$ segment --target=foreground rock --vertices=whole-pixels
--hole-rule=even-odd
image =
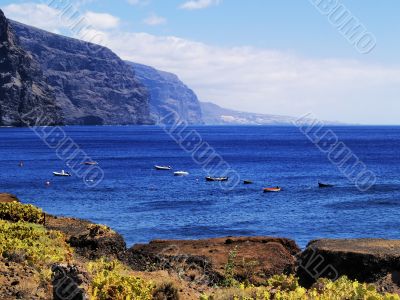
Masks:
[[[7,193],[0,193],[0,203],[7,203],[16,202],[20,202],[18,198],[15,195]]]
[[[0,126],[17,126],[40,125],[54,125],[63,123],[60,108],[56,105],[56,101],[51,89],[42,73],[39,65],[21,46],[18,39],[15,35],[2,11],[0,9],[0,116]]]
[[[332,279],[345,275],[351,279],[369,283],[376,283],[379,289],[385,291],[396,292],[400,292],[400,240],[362,239],[334,240],[325,239],[310,242],[305,251],[299,256],[297,273],[303,285],[309,286],[314,283],[316,278],[325,277]]]
[[[234,259],[235,267],[235,278],[239,280],[247,280],[256,284],[263,282],[272,275],[293,273],[295,269],[295,256],[300,250],[294,241],[288,239],[265,237],[234,237],[189,241],[156,241],[143,245],[136,245],[127,251],[126,262],[135,270],[145,271],[162,269],[181,273],[187,279],[196,283],[212,285],[221,283],[225,274],[225,268],[229,255],[234,250],[237,254]]]
[[[3,300],[28,299],[39,300],[50,299],[51,291],[52,288],[50,284],[43,282],[39,271],[35,267],[19,262],[10,261],[0,258],[0,299]]]
[[[63,300],[67,299],[74,300],[82,300],[89,299],[89,295],[85,291],[89,291],[90,281],[88,273],[78,267],[73,265],[61,264],[57,264],[52,266],[52,276],[53,298],[55,300]]]
[[[95,259],[104,256],[111,258],[112,257],[117,258],[125,252],[126,246],[125,242],[122,236],[105,226],[94,224],[88,221],[72,218],[65,218],[50,216],[46,216],[46,223],[45,225],[47,229],[61,231],[66,235],[66,239],[69,244],[74,247],[77,253],[78,254],[88,259]]]

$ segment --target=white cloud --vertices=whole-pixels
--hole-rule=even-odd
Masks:
[[[90,27],[93,29],[104,30],[113,29],[118,27],[120,22],[119,18],[106,13],[99,13],[88,11],[84,13],[80,14],[79,9],[71,9],[65,12],[55,9],[44,4],[30,3],[25,3],[21,4],[11,4],[3,7],[3,11],[8,18],[55,33],[67,30],[78,22],[81,26]]]
[[[192,10],[194,10],[203,9],[213,5],[217,5],[221,3],[223,1],[221,0],[191,0],[184,3],[180,6],[181,9]]]
[[[84,16],[86,19],[88,24],[94,28],[99,29],[113,29],[118,27],[120,22],[119,18],[116,17],[112,15],[105,13],[97,13],[89,11],[84,14]]]
[[[196,92],[201,100],[213,101],[226,107],[253,112],[301,116],[311,111],[321,119],[342,121],[352,123],[399,123],[398,112],[400,108],[397,96],[400,92],[400,68],[364,63],[358,61],[342,59],[313,59],[301,57],[290,53],[247,47],[217,47],[171,36],[156,36],[145,33],[120,32],[119,34],[108,35],[107,45],[123,58],[132,61],[150,65],[160,69],[175,73]],[[385,107],[384,117],[376,113],[382,111]]]
[[[57,32],[59,29],[64,27],[63,23],[59,15],[59,11],[48,6],[44,4],[28,3],[21,4],[12,4],[2,7],[6,17],[33,26],[41,28],[51,32]]]
[[[291,53],[251,47],[219,47],[172,36],[156,36],[145,33],[125,32],[121,30],[93,30],[92,35],[101,36],[102,44],[110,48],[124,59],[146,64],[175,73],[189,86],[195,90],[201,100],[207,100],[231,108],[262,113],[282,114],[300,116],[311,111],[321,119],[363,123],[399,123],[400,103],[397,98],[400,93],[400,66],[390,66],[345,59],[321,59],[307,58]],[[14,11],[14,15],[7,15],[12,18],[18,15],[23,18],[19,21],[47,29],[51,28],[65,32],[65,28],[58,24],[58,13],[42,6],[26,7],[8,7],[6,14]],[[27,8],[35,8],[29,12]]]
[[[145,5],[149,4],[150,0],[127,0],[128,3],[132,5]]]
[[[155,26],[164,24],[168,21],[163,17],[156,15],[158,14],[152,13],[147,18],[143,20],[144,23],[151,26]]]

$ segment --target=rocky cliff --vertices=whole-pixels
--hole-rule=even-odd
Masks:
[[[176,122],[178,118],[190,124],[203,124],[201,107],[198,99],[195,93],[188,87],[174,74],[162,71],[160,71],[148,66],[130,62],[126,62],[131,66],[135,73],[137,78],[148,90],[150,94],[151,117],[157,122],[166,123],[172,123]],[[175,114],[176,117],[171,117]]]
[[[131,68],[115,54],[107,48],[70,38],[54,34],[13,21],[10,21],[12,27],[19,39],[23,48],[31,53],[34,59],[39,62],[48,81],[54,90],[57,103],[61,108],[64,114],[66,124],[93,125],[114,125],[137,124],[147,124],[151,123],[149,111],[148,94],[146,90],[135,78]]]
[[[18,39],[14,34],[11,29],[8,21],[0,9],[0,126],[50,125],[61,124],[63,123],[60,110],[56,105],[55,98],[40,69],[40,67],[30,55],[20,47]]]

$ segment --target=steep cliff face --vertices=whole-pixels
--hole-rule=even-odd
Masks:
[[[25,50],[30,52],[35,59],[40,62],[43,71],[55,93],[57,103],[61,108],[64,114],[66,124],[93,125],[115,125],[138,124],[150,124],[149,99],[147,91],[135,78],[131,68],[116,55],[107,48],[51,33],[13,21],[9,22],[19,38],[22,46]]]
[[[160,71],[148,66],[130,62],[126,62],[132,66],[137,78],[150,92],[150,98],[151,116],[155,121],[161,123],[173,123],[177,121],[177,119],[187,122],[189,124],[203,124],[201,107],[198,99],[195,93],[182,82],[176,75],[162,71]]]
[[[40,125],[54,125],[63,123],[60,108],[56,106],[54,94],[48,85],[36,61],[25,51],[20,47],[19,42],[10,28],[8,20],[5,18],[4,14],[0,9],[0,126],[17,126]]]

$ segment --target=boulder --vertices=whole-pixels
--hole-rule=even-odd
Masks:
[[[79,267],[74,265],[62,264],[56,264],[52,266],[52,275],[53,297],[54,300],[63,300],[67,299],[72,300],[84,300],[89,298],[85,291],[89,290],[90,280],[88,273]]]
[[[43,276],[37,267],[18,261],[11,261],[0,256],[0,299],[3,300],[28,299],[33,300],[41,300],[50,299],[49,294],[51,290],[50,284],[45,280],[43,280]]]
[[[94,224],[88,221],[72,218],[65,218],[50,216],[46,216],[46,228],[52,230],[57,230],[63,232],[66,236],[67,241],[71,246],[75,248],[76,253],[89,259],[96,259],[104,256],[117,258],[123,254],[126,249],[126,244],[122,236],[109,228],[103,225]]]
[[[388,291],[394,291],[398,288],[400,265],[400,240],[366,239],[345,239],[341,240],[329,239],[323,239],[310,242],[304,252],[302,252],[297,261],[297,274],[303,286],[308,287],[321,277],[329,278],[334,280],[342,276],[346,276],[353,280],[357,280],[361,282],[374,283],[383,290]]]
[[[0,203],[5,203],[20,202],[18,198],[15,195],[7,193],[0,193]]]
[[[288,239],[267,237],[228,237],[222,238],[188,241],[158,240],[145,244],[136,245],[127,251],[125,259],[126,263],[134,269],[139,271],[166,270],[180,273],[187,280],[209,285],[220,284],[224,278],[225,270],[230,254],[235,253],[233,270],[235,278],[239,280],[247,280],[255,284],[260,284],[272,275],[295,273],[295,256],[300,250],[294,241]]]

